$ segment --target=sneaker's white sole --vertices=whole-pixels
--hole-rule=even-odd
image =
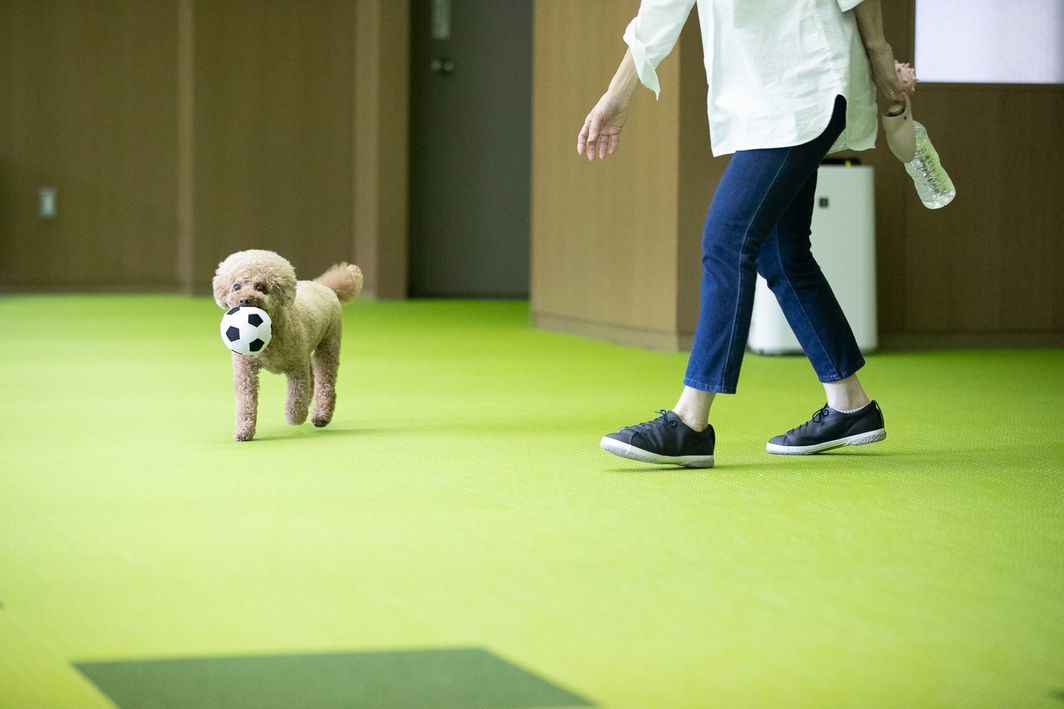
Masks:
[[[847,437],[810,446],[783,446],[769,442],[766,446],[767,452],[775,454],[792,455],[809,455],[845,446],[852,446],[868,444],[881,441],[886,438],[885,428],[878,430]]]
[[[668,464],[694,468],[713,468],[714,460],[713,455],[705,456],[666,456],[655,454],[623,442],[607,437],[603,437],[600,443],[601,448],[610,453],[623,458],[654,464]]]

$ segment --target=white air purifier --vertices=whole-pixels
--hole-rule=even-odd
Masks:
[[[812,252],[827,279],[849,322],[861,351],[867,353],[878,347],[876,303],[875,262],[874,186],[873,167],[850,163],[820,165],[811,230]],[[803,352],[766,280],[758,275],[748,345],[754,353],[769,355],[799,354]]]

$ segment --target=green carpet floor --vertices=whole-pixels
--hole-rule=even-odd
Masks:
[[[307,672],[306,707],[515,707],[592,705],[611,708],[736,707],[1064,707],[1064,351],[885,354],[871,357],[861,379],[885,410],[887,441],[808,458],[766,455],[765,440],[806,420],[824,402],[822,391],[805,359],[746,357],[738,396],[717,398],[712,419],[718,432],[715,469],[690,471],[628,463],[598,449],[599,437],[675,403],[687,356],[647,352],[531,330],[525,303],[465,302],[356,303],[347,305],[337,413],[328,429],[283,424],[284,379],[264,373],[256,441],[233,442],[232,367],[216,331],[222,312],[208,299],[172,297],[0,297],[0,708],[158,706],[243,709],[241,681],[257,686],[283,666],[289,686]],[[395,676],[355,704],[342,690],[368,677]],[[406,705],[390,696],[391,686],[428,687]],[[531,695],[503,695],[516,684],[526,679]],[[477,693],[495,677],[502,695]],[[150,683],[167,697],[144,699]]]

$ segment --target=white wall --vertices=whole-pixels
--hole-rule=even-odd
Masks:
[[[916,0],[916,42],[914,68],[920,81],[1000,83],[1064,83],[1064,0]]]

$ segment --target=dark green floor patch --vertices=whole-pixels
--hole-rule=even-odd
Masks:
[[[592,706],[586,700],[509,663],[482,648],[276,656],[168,659],[164,660],[75,663],[76,667],[121,709],[355,709],[523,709]]]

